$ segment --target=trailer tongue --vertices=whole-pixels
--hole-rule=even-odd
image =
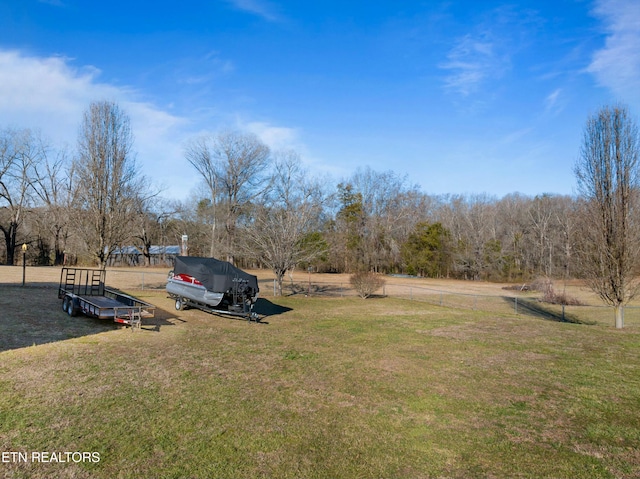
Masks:
[[[258,296],[259,290],[256,276],[247,273],[227,262],[209,258],[178,256],[175,260],[174,268],[167,281],[166,289],[169,296],[175,300],[175,310],[181,310],[187,307],[192,307],[216,314],[239,316],[251,320],[259,321],[259,315],[252,310]]]

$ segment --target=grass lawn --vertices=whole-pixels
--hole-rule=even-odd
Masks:
[[[34,346],[0,338],[0,409],[0,452],[5,452],[64,451],[99,452],[100,462],[58,463],[0,461],[0,477],[121,478],[300,477],[308,478],[531,477],[601,478],[640,477],[640,331],[636,328],[619,331],[609,326],[562,323],[528,317],[441,308],[427,304],[388,298],[373,299],[284,297],[273,301],[265,325],[223,318],[192,310],[177,313],[161,291],[136,295],[159,306],[158,323],[138,331],[110,329],[85,317],[69,318],[61,311],[53,290],[36,295],[27,289],[2,286],[0,305],[5,304],[0,326],[19,338],[22,333],[14,324],[26,317],[30,328],[56,327],[67,331],[50,341]]]

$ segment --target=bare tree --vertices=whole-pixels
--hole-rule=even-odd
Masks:
[[[623,307],[636,294],[637,286],[634,276],[640,257],[640,229],[638,223],[639,150],[640,140],[636,123],[630,115],[626,107],[618,105],[613,107],[605,107],[589,118],[586,125],[579,159],[575,168],[579,190],[584,200],[583,240],[581,251],[583,271],[591,287],[602,300],[615,308],[615,324],[617,328],[623,328]]]
[[[273,182],[273,188],[265,203],[257,207],[252,220],[245,230],[248,240],[246,244],[246,253],[257,257],[262,263],[273,271],[277,281],[279,293],[282,294],[282,283],[285,273],[302,262],[309,262],[323,252],[324,243],[320,237],[312,234],[318,231],[323,204],[323,195],[320,185],[307,179],[305,172],[300,165],[300,159],[296,152],[287,152],[281,160],[277,162]]]
[[[160,215],[155,212],[153,206],[143,197],[138,197],[135,206],[135,210],[134,232],[133,237],[137,246],[141,249],[145,266],[151,266],[151,248],[155,239],[159,237],[160,227]]]
[[[208,190],[209,198],[206,203],[200,203],[200,211],[205,209],[210,211],[209,215],[211,227],[211,234],[209,256],[212,257],[216,256],[217,239],[217,205],[219,201],[219,167],[218,162],[213,156],[213,138],[205,136],[190,140],[185,149],[185,156],[188,161],[201,175]]]
[[[554,213],[554,203],[551,195],[544,194],[535,197],[529,209],[529,218],[531,226],[532,240],[535,246],[537,267],[538,272],[546,276],[552,276],[552,271],[553,263],[552,259],[554,243],[551,239],[555,216]]]
[[[361,195],[362,201],[362,210],[361,249],[363,256],[363,268],[377,271],[390,271],[400,267],[402,260],[400,252],[401,246],[406,240],[407,236],[420,221],[426,221],[429,212],[427,208],[415,208],[415,200],[421,201],[421,206],[426,206],[422,198],[417,194],[418,186],[409,184],[407,176],[402,177],[391,171],[377,172],[367,167],[357,169],[349,181],[355,191]]]
[[[217,225],[216,218],[221,214],[225,229],[225,253],[228,261],[233,262],[238,245],[236,234],[237,224],[247,205],[261,195],[268,188],[268,177],[267,173],[270,162],[270,149],[253,134],[235,131],[228,131],[212,136],[206,136],[191,141],[186,147],[185,156],[188,161],[200,174],[209,188],[211,204],[214,220],[212,224],[212,244],[216,243]]]
[[[578,221],[577,219],[578,203],[568,196],[557,197],[555,212],[555,221],[558,226],[558,243],[557,247],[560,248],[560,261],[562,265],[563,273],[563,277],[565,281],[569,278],[572,273],[572,261],[574,254],[577,233]]]
[[[487,245],[496,244],[496,201],[487,195],[481,195],[461,196],[457,195],[449,198],[448,204],[444,204],[439,210],[439,220],[446,229],[450,231],[454,242],[457,246],[454,256],[459,275],[465,279],[478,280],[484,278],[491,264],[488,260],[485,249]]]
[[[210,239],[207,233],[209,229],[209,224],[206,219],[202,218],[199,211],[199,204],[204,201],[196,197],[192,197],[186,200],[176,200],[168,201],[166,205],[166,211],[163,211],[159,218],[160,224],[160,232],[162,244],[180,244],[183,235],[188,235],[188,247],[189,255],[200,256],[208,256]]]
[[[129,117],[113,102],[93,102],[85,112],[78,140],[78,156],[75,163],[75,171],[81,205],[81,216],[78,220],[90,251],[101,267],[105,266],[108,259],[115,249],[130,240],[132,233],[131,224],[134,218],[136,204],[139,193],[145,187],[143,179],[139,174],[133,155],[133,136],[131,131]]]
[[[502,270],[504,279],[509,281],[529,276],[526,248],[527,237],[530,236],[530,224],[528,212],[530,208],[531,199],[515,192],[504,197],[497,203],[497,215],[499,219],[499,237],[503,248],[504,262]]]
[[[26,212],[32,200],[33,171],[35,167],[43,158],[43,143],[40,136],[28,129],[7,129],[0,133],[0,229],[4,236],[6,251],[6,264],[14,264],[17,235],[19,229],[24,220]]]
[[[136,245],[142,252],[144,259],[145,265],[151,265],[151,249],[154,242],[159,246],[167,246],[165,232],[166,221],[173,218],[177,214],[176,207],[168,201],[154,195],[138,196],[136,203],[134,229],[133,237]]]
[[[55,266],[64,263],[64,253],[72,228],[73,221],[72,217],[77,205],[76,201],[77,191],[73,171],[73,165],[68,159],[67,151],[63,149],[57,152],[46,150],[44,161],[37,164],[34,169],[33,187],[42,205],[38,219],[40,229],[45,231],[53,245]]]

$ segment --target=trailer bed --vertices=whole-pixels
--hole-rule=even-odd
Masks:
[[[91,301],[95,305],[100,308],[114,308],[126,306],[122,303],[114,299],[102,296],[97,296],[93,297],[80,297],[87,301]]]

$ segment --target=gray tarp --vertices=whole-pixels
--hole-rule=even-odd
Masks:
[[[214,258],[208,258],[184,256],[175,257],[174,274],[186,274],[193,277],[202,283],[206,289],[213,292],[224,293],[233,291],[234,285],[234,281],[239,279],[247,281],[246,286],[254,291],[247,291],[251,297],[259,291],[257,277],[247,273],[227,262],[218,260]],[[245,289],[240,287],[237,292],[241,292]]]

